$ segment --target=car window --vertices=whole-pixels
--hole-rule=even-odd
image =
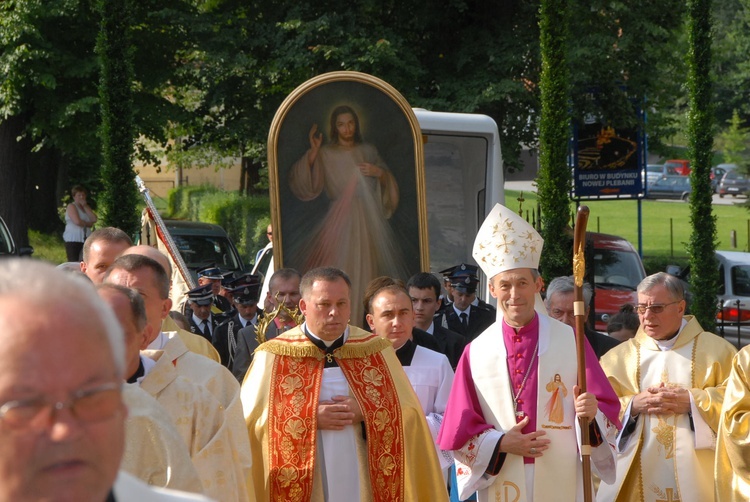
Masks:
[[[613,250],[594,249],[594,265],[595,283],[600,284],[620,285],[635,290],[637,286],[643,278],[640,272],[639,258],[637,254]]]
[[[732,267],[731,272],[731,277],[733,289],[733,294],[737,296],[750,296],[750,265],[737,265]]]
[[[240,270],[240,265],[230,247],[228,240],[222,237],[200,236],[172,235],[175,243],[188,267],[194,269],[213,263],[223,270],[228,271]]]

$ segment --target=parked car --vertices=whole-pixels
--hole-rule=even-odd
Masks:
[[[673,159],[667,160],[664,164],[665,168],[669,170],[673,170],[676,174],[684,176],[688,176],[691,171],[690,161],[683,159]]]
[[[658,178],[651,183],[647,184],[646,197],[653,199],[676,199],[686,201],[688,200],[692,191],[692,187],[688,176],[674,175],[671,175]]]
[[[29,246],[17,247],[2,217],[0,217],[0,257],[15,256],[29,256],[33,254],[34,250],[33,248]]]
[[[719,272],[719,290],[717,301],[721,308],[717,316],[717,322],[733,324],[741,323],[750,325],[750,252],[715,251],[715,255]],[[668,266],[667,272],[681,279],[686,287],[688,304],[688,309],[692,296],[689,292],[690,270],[689,266],[682,269],[676,266]]]
[[[723,197],[726,195],[731,195],[734,197],[741,195],[747,196],[750,191],[750,177],[738,169],[732,169],[725,173],[719,185],[718,191],[719,197]]]
[[[663,177],[670,176],[679,175],[679,174],[674,166],[668,166],[664,164],[648,164],[646,172],[646,179],[647,185],[655,181],[660,178],[665,178]]]
[[[718,193],[719,184],[724,175],[728,170],[720,165],[711,168],[710,173],[711,184],[713,193]]]
[[[245,265],[234,244],[223,228],[218,225],[199,222],[176,220],[164,220],[165,225],[173,239],[184,261],[194,278],[197,279],[196,270],[210,264],[215,263],[223,272],[233,272],[236,277],[245,272]]]
[[[618,312],[621,306],[626,303],[637,304],[636,288],[646,275],[640,256],[630,242],[619,236],[598,233],[588,232],[586,238],[591,240],[593,245],[594,297],[594,315],[595,329],[606,333],[606,327],[610,317]]]

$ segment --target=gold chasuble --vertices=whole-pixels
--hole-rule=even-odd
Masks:
[[[700,502],[713,499],[714,488],[713,469],[716,432],[724,394],[724,382],[727,378],[736,349],[724,339],[703,330],[693,316],[685,316],[683,326],[670,350],[661,350],[655,341],[640,329],[634,338],[619,345],[605,354],[600,362],[621,402],[621,416],[625,415],[634,396],[650,387],[662,385],[689,389],[693,400],[692,414],[667,415],[641,414],[635,421],[634,429],[628,434],[627,416],[624,417],[622,438],[618,440],[617,481],[614,485],[601,485],[596,498],[601,501]]]
[[[731,372],[727,382],[720,422],[717,446],[715,472],[717,502],[745,502],[750,500],[750,346],[745,346],[734,358]]]
[[[221,363],[220,356],[216,350],[207,339],[199,335],[196,335],[179,327],[171,317],[167,316],[162,323],[162,332],[176,332],[190,351],[194,353],[208,357],[218,363]]]
[[[242,387],[242,401],[251,444],[254,468],[248,486],[253,488],[256,501],[324,501],[325,497],[318,448],[317,412],[326,357],[325,353],[307,338],[299,326],[259,346]],[[360,406],[364,419],[364,431],[356,427],[356,453],[349,461],[360,465],[360,501],[399,502],[448,500],[432,438],[418,400],[389,342],[350,325],[348,338],[342,347],[333,350],[332,356],[348,382],[350,393]]]

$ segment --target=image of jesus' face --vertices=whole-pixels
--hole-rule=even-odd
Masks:
[[[356,126],[354,118],[351,113],[339,114],[336,120],[336,130],[337,130],[340,143],[347,144],[353,143],[354,138],[356,131]]]

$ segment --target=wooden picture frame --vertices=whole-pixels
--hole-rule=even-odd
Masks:
[[[361,324],[362,296],[368,282],[376,276],[386,275],[406,281],[414,273],[429,270],[429,261],[422,135],[418,122],[409,104],[392,86],[373,76],[357,72],[344,71],[323,74],[303,83],[288,96],[277,111],[269,131],[268,150],[272,224],[274,228],[274,268],[291,267],[303,273],[317,266],[332,266],[343,269],[352,279],[352,322]],[[361,135],[352,134],[352,129],[357,129]]]

